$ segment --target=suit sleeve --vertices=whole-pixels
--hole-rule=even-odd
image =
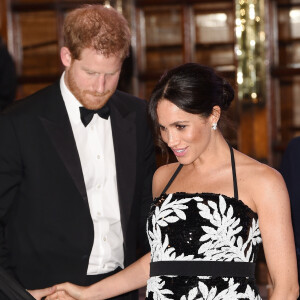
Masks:
[[[4,109],[4,108],[14,100],[17,88],[17,78],[15,65],[13,60],[7,49],[4,44],[1,47],[1,40],[0,42],[0,70],[1,68],[0,77],[0,110]]]
[[[144,135],[145,139],[144,140],[144,151],[143,155],[144,161],[144,178],[142,192],[142,198],[140,218],[138,230],[139,238],[139,247],[142,253],[141,254],[147,253],[150,249],[148,240],[146,232],[146,221],[149,214],[150,206],[153,200],[152,193],[152,181],[153,177],[156,167],[154,146],[153,142],[153,138],[150,129],[147,123],[146,128]]]
[[[295,138],[289,143],[287,148],[283,156],[282,161],[280,167],[280,171],[285,181],[288,191],[290,199],[291,205],[291,209],[292,217],[296,246],[297,255],[299,260],[300,254],[300,193],[300,142],[300,138]]]
[[[19,147],[14,129],[11,121],[9,117],[5,115],[0,115],[0,186],[0,265],[5,268],[9,268],[8,253],[5,236],[5,229],[9,218],[10,210],[18,192],[22,174],[22,168],[21,157],[19,151]]]
[[[299,178],[300,176],[300,171],[298,168],[300,165],[300,139],[296,138],[298,139],[293,139],[288,145],[286,150],[283,156],[280,167],[280,171],[284,179],[288,189],[291,200],[294,194],[295,188],[295,184]]]

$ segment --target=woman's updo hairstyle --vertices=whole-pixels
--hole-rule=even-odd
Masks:
[[[190,113],[199,115],[203,117],[208,117],[212,114],[214,106],[219,106],[222,111],[226,111],[229,107],[234,98],[234,91],[230,84],[226,80],[221,77],[210,67],[195,63],[187,63],[171,69],[164,74],[156,85],[151,95],[149,105],[149,114],[154,126],[154,130],[157,138],[157,143],[163,150],[167,150],[161,138],[157,115],[157,105],[162,99],[166,99],[184,111]],[[221,113],[220,122],[222,115]]]

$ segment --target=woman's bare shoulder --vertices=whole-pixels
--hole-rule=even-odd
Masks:
[[[266,181],[281,180],[282,177],[278,171],[265,163],[261,162],[250,157],[238,151],[235,151],[236,164],[238,168],[240,168],[241,172],[246,173],[247,173],[248,178],[255,180]]]
[[[285,194],[286,188],[285,183],[281,175],[277,170],[266,164],[258,161],[240,152],[236,151],[237,176],[240,180],[242,184],[248,187],[253,191],[253,195],[264,195],[268,194],[270,195],[274,195],[274,193],[280,193],[283,191]]]
[[[179,163],[177,161],[176,163],[172,163],[161,166],[157,169],[153,177],[153,197],[158,197],[161,193],[178,167],[179,165]]]

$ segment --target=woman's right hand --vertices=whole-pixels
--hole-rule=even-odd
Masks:
[[[67,282],[66,283],[58,284],[54,286],[56,288],[56,292],[48,296],[47,296],[46,300],[58,300],[56,299],[63,300],[89,300],[85,298],[84,297],[84,291],[85,291],[87,287],[80,286]]]

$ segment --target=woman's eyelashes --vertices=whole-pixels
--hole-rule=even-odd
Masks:
[[[160,131],[165,131],[166,129],[164,126],[160,125],[159,126]]]
[[[178,130],[182,130],[186,128],[186,125],[183,125],[177,124],[176,127]]]
[[[188,125],[180,124],[174,124],[174,127],[178,130],[182,130],[186,128],[187,126]],[[167,131],[168,129],[162,125],[159,125],[160,132],[161,131]]]

